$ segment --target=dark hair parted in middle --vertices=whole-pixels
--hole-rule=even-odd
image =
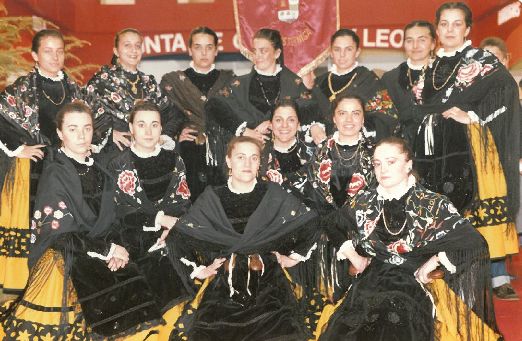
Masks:
[[[364,115],[365,113],[365,105],[364,101],[360,96],[351,94],[342,94],[344,95],[337,96],[333,102],[332,103],[332,117],[335,113],[335,111],[342,101],[352,99],[357,101],[361,106]]]
[[[57,30],[53,29],[44,29],[39,31],[33,36],[31,50],[32,51],[38,54],[38,50],[41,44],[42,39],[48,37],[54,37],[60,39],[65,44],[64,38],[61,32]]]
[[[143,40],[143,36],[142,34],[139,30],[132,28],[126,28],[116,33],[114,39],[114,47],[117,48],[119,44],[121,35],[125,34],[126,33],[132,33],[136,34],[142,38]],[[118,60],[118,58],[114,53],[111,60],[111,64],[116,65]]]
[[[218,42],[218,37],[215,31],[206,26],[199,26],[195,28],[190,32],[188,43],[189,47],[191,47],[193,43],[193,37],[197,34],[206,34],[212,36],[214,41],[214,44],[217,48]]]
[[[275,111],[279,108],[284,107],[288,107],[293,109],[295,111],[298,118],[299,121],[299,119],[298,108],[295,100],[289,98],[287,99],[283,98],[283,99],[278,100],[275,105],[274,109],[271,113],[270,121],[271,119],[272,121]]]
[[[448,2],[443,4],[437,9],[436,13],[436,17],[435,24],[437,25],[439,24],[441,15],[444,10],[448,10],[455,9],[461,10],[464,13],[465,21],[467,27],[471,27],[473,22],[472,13],[471,9],[464,3],[462,2]]]
[[[348,36],[352,38],[356,45],[357,50],[358,49],[360,45],[360,39],[358,35],[353,30],[344,28],[342,28],[338,30],[331,36],[330,43],[331,46],[334,43],[335,39],[339,37]]]
[[[65,115],[69,113],[75,112],[84,113],[88,114],[91,118],[91,121],[94,122],[94,116],[89,106],[84,102],[80,100],[74,100],[74,101],[66,104],[59,110],[55,117],[56,127],[61,131],[63,127],[63,123]]]
[[[407,30],[412,29],[410,28],[418,27],[427,28],[430,34],[431,38],[435,40],[436,38],[436,30],[433,24],[427,21],[423,20],[415,20],[406,25],[403,30],[405,35]]]
[[[283,41],[280,32],[277,30],[266,28],[262,28],[255,33],[253,39],[265,39],[269,41],[275,50],[280,49],[281,52],[279,58],[275,61],[282,66],[284,65]]]
[[[134,120],[137,113],[141,111],[153,111],[158,112],[161,120],[161,113],[159,107],[155,104],[151,102],[143,101],[137,101],[137,102],[132,109],[129,116],[129,123],[134,123]]]

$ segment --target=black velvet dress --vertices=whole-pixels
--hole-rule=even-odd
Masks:
[[[189,212],[176,226],[177,230],[192,229],[193,237],[197,232],[197,224],[206,221],[196,212],[199,204],[204,204],[207,211],[217,211],[225,227],[237,242],[231,243],[227,248],[219,244],[228,244],[229,237],[221,233],[208,232],[210,236],[214,236],[214,243],[203,242],[200,236],[198,241],[183,234],[177,234],[172,237],[200,248],[206,247],[200,254],[208,254],[210,258],[227,257],[228,263],[218,269],[218,273],[205,290],[200,304],[194,316],[194,322],[188,332],[188,338],[195,340],[306,340],[310,336],[306,330],[303,316],[290,284],[272,251],[289,254],[293,251],[301,255],[306,255],[314,241],[315,228],[311,220],[316,215],[277,185],[270,183],[258,183],[252,192],[243,194],[232,193],[226,186],[207,189]],[[262,271],[249,269],[249,258],[257,254],[262,261]],[[216,231],[221,228],[215,224]]]

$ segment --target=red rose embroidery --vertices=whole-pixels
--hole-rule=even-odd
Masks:
[[[475,77],[479,74],[482,68],[480,63],[477,61],[473,61],[473,62],[462,67],[458,70],[457,78],[457,82],[460,84],[466,84],[472,82]]]
[[[271,182],[276,182],[274,183],[282,184],[283,180],[283,178],[282,174],[278,171],[274,169],[269,169],[266,174],[268,178]]]
[[[354,173],[348,186],[347,193],[350,197],[352,197],[356,195],[359,191],[361,189],[366,185],[365,179],[363,175],[359,173]]]
[[[376,226],[378,220],[372,221],[374,220],[369,220],[365,222],[364,226],[364,230],[365,236],[369,236],[372,233]]]
[[[331,174],[331,168],[332,162],[329,160],[323,160],[320,165],[319,169],[319,173],[318,175],[321,182],[325,183],[329,183]]]
[[[132,196],[135,194],[135,190],[136,186],[135,183],[136,179],[134,174],[133,172],[128,170],[125,170],[119,174],[118,179],[118,186],[123,192]]]
[[[10,106],[14,106],[16,105],[16,101],[14,97],[10,95],[7,96],[7,101]]]
[[[401,254],[412,251],[411,250],[411,247],[402,239],[399,240],[388,245],[387,247],[389,251],[399,253],[397,254]]]
[[[122,99],[120,95],[114,92],[111,93],[111,98],[115,103],[119,103],[121,100]]]
[[[185,177],[182,177],[181,181],[180,182],[176,191],[176,194],[181,196],[184,199],[189,199],[190,197],[190,191],[187,183]]]

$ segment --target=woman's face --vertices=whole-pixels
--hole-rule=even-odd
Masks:
[[[364,112],[360,102],[356,99],[343,99],[337,106],[334,111],[333,120],[339,133],[339,137],[342,142],[354,142],[359,139],[359,135],[364,124]]]
[[[470,31],[470,27],[466,27],[465,14],[461,9],[448,9],[441,12],[440,19],[436,31],[440,42],[445,51],[451,52],[456,50],[463,45]]]
[[[406,154],[402,151],[400,147],[394,144],[385,144],[380,145],[374,150],[373,163],[375,174],[380,186],[387,190],[392,191],[407,183],[412,166],[412,161],[406,159]]]
[[[427,62],[430,56],[431,52],[435,47],[435,40],[431,37],[429,28],[416,26],[405,31],[404,45],[404,49],[409,59],[414,63],[422,63]]]
[[[129,124],[130,131],[134,139],[134,145],[139,151],[150,152],[155,150],[157,144],[159,144],[162,129],[160,115],[158,111],[139,111],[135,114],[133,122]]]
[[[253,45],[254,63],[257,69],[264,72],[273,72],[275,69],[277,57],[278,59],[282,51],[279,49],[275,49],[270,41],[266,39],[262,38],[255,38],[253,41]]]
[[[64,148],[68,154],[78,159],[84,159],[89,156],[93,133],[93,124],[91,115],[84,112],[69,112],[64,115],[61,128],[57,128],[57,133],[62,143]]]
[[[298,117],[296,111],[291,107],[287,107],[283,106],[277,108],[274,113],[271,123],[272,123],[272,130],[274,135],[274,139],[278,142],[282,144],[287,143],[293,140],[296,136],[299,126],[299,122]]]
[[[361,51],[357,46],[356,43],[351,36],[338,36],[333,42],[331,46],[331,51],[330,51],[333,64],[336,64],[337,72],[342,73],[352,68],[356,61]]]
[[[217,55],[217,47],[215,44],[213,36],[208,34],[203,33],[199,33],[192,36],[192,44],[189,48],[189,54],[192,58],[194,65],[198,70],[205,71],[209,70],[214,62]]]
[[[230,156],[227,155],[226,160],[228,168],[231,170],[231,177],[233,181],[248,184],[252,183],[256,178],[260,165],[260,151],[257,145],[249,142],[240,142],[235,145]]]
[[[38,64],[41,73],[47,76],[53,77],[57,76],[58,72],[63,69],[64,65],[65,52],[64,51],[64,44],[63,40],[57,37],[53,36],[46,36],[41,38],[39,47],[37,53],[31,52],[33,58]]]
[[[127,32],[120,35],[119,40],[118,46],[113,49],[114,54],[118,57],[118,60],[124,69],[134,71],[136,70],[141,60],[142,56],[142,37],[136,33],[132,32]]]

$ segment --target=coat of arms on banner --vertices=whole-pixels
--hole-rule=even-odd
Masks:
[[[311,71],[327,58],[331,35],[339,28],[339,7],[338,0],[233,0],[236,28],[241,53],[251,60],[252,38],[256,31],[262,28],[269,28],[279,30],[283,40],[285,66],[302,76]]]

